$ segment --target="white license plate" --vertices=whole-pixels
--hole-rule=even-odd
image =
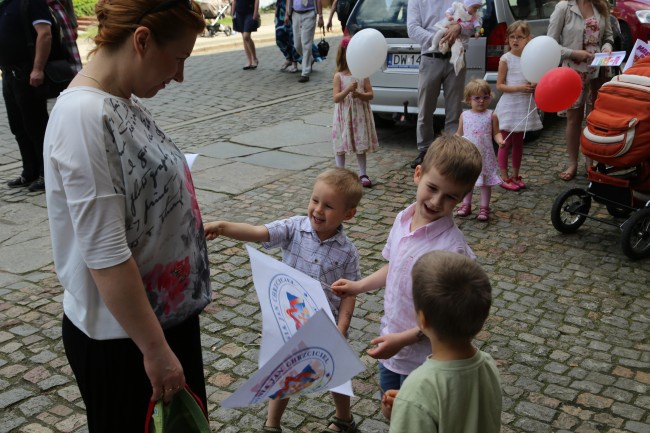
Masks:
[[[420,54],[394,54],[392,53],[387,55],[387,69],[418,69],[420,64]]]

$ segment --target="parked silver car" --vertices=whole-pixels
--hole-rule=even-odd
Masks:
[[[420,46],[409,38],[407,32],[407,0],[359,0],[356,5],[347,23],[347,27],[352,35],[365,28],[373,28],[378,30],[385,36],[388,46],[387,59],[381,69],[370,77],[375,96],[371,102],[371,106],[378,122],[392,122],[403,115],[410,116],[417,115],[418,110],[417,101],[418,71],[420,59]],[[492,104],[496,104],[500,95],[496,90],[497,71],[500,57],[507,49],[506,29],[509,24],[519,19],[527,19],[534,35],[546,34],[550,15],[553,11],[557,1],[529,0],[487,0],[480,12],[483,20],[484,36],[477,39],[471,38],[466,55],[467,80],[483,78],[490,83],[496,96]],[[444,116],[444,95],[441,91],[434,116]]]

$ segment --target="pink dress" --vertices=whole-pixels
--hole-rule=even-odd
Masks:
[[[492,110],[486,110],[483,112],[474,112],[470,109],[462,113],[464,137],[476,145],[481,154],[483,164],[482,171],[477,180],[476,186],[493,186],[501,184],[502,181],[498,173],[498,166],[496,156],[494,151],[492,137]]]
[[[349,153],[355,153],[359,154],[373,151],[377,149],[378,143],[373,116],[369,102],[354,98],[349,94],[340,102],[335,104],[333,119],[332,137],[333,143],[334,153],[338,155]],[[350,75],[338,73],[340,77],[341,90],[357,80]],[[359,80],[358,90],[364,92],[363,80]]]

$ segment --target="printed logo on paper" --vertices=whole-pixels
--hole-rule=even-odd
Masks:
[[[285,274],[277,274],[271,280],[269,286],[269,298],[272,310],[275,317],[284,342],[288,341],[314,313],[318,311],[319,309],[315,301],[309,294],[295,279]]]
[[[316,392],[327,388],[334,371],[334,365],[333,358],[327,350],[319,347],[308,347],[298,351],[283,360],[267,378],[254,388],[255,395],[250,404],[260,403],[267,398],[274,399],[282,399],[300,393],[309,388],[309,392]]]

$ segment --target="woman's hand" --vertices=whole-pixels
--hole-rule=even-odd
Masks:
[[[169,403],[174,394],[182,390],[185,385],[185,379],[183,369],[178,359],[166,343],[163,347],[156,348],[149,353],[143,353],[144,359],[144,367],[151,384],[153,392],[152,391],[151,401],[157,401],[162,398],[165,404]]]
[[[328,19],[327,25],[326,26],[326,30],[329,32],[333,31],[332,30],[332,15],[330,15]]]
[[[590,63],[593,61],[594,55],[584,50],[574,50],[571,54],[571,58],[575,61]]]

